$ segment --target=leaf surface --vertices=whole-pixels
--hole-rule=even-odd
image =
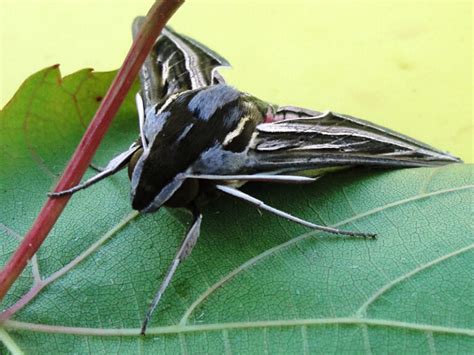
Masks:
[[[248,184],[244,190],[276,207],[315,222],[353,230],[378,233],[376,240],[339,237],[306,229],[257,210],[231,198],[221,197],[206,208],[201,237],[193,253],[179,269],[156,312],[146,339],[137,334],[148,304],[187,229],[177,212],[163,209],[157,213],[142,216],[131,210],[129,203],[129,181],[124,171],[74,196],[40,251],[5,298],[2,308],[16,310],[0,330],[0,338],[6,348],[31,353],[130,353],[156,351],[167,353],[304,353],[353,352],[358,353],[413,352],[424,353],[469,352],[474,349],[474,243],[472,223],[473,166],[457,164],[434,169],[408,169],[388,171],[358,169],[327,176],[311,185],[292,186]],[[50,67],[30,77],[0,114],[0,260],[5,264],[30,226],[69,158],[115,73],[94,73],[87,69],[61,79],[58,67]],[[111,157],[127,148],[138,137],[135,107],[130,94],[94,160],[95,164],[104,166]]]

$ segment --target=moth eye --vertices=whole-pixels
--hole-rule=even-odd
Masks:
[[[139,159],[143,153],[143,148],[140,148],[133,154],[128,164],[128,175],[130,180],[131,180],[133,172],[137,163]]]

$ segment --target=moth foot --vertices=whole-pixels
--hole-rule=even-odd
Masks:
[[[57,198],[72,194],[75,191],[67,190],[62,190],[64,191],[52,192],[47,193],[47,196],[51,198]]]

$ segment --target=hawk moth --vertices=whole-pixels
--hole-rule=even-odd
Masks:
[[[163,206],[189,209],[193,216],[193,221],[152,302],[142,326],[143,335],[154,311],[180,263],[190,254],[199,237],[202,218],[202,206],[219,194],[226,194],[241,199],[262,209],[308,227],[336,234],[369,237],[374,234],[345,231],[312,223],[270,206],[238,189],[248,181],[283,183],[310,183],[326,173],[357,166],[393,168],[431,166],[459,162],[458,158],[403,135],[358,118],[329,111],[321,112],[304,108],[271,104],[227,85],[217,68],[230,65],[224,58],[202,44],[167,27],[156,41],[140,72],[141,89],[136,98],[140,131],[139,137],[128,150],[113,158],[103,170],[93,177],[70,189],[51,193],[54,198],[79,191],[127,167],[131,183],[131,206],[141,212],[153,212]],[[135,36],[144,20],[139,16],[133,23],[133,32]]]

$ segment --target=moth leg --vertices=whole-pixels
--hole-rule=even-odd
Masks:
[[[318,230],[340,235],[344,235],[362,237],[369,237],[374,238],[376,234],[370,233],[364,233],[341,230],[335,228],[314,224],[282,211],[270,206],[266,204],[262,201],[255,198],[237,189],[228,186],[218,185],[217,184],[216,188],[221,191],[225,193],[243,200],[260,208],[276,215],[305,226]]]
[[[129,161],[131,157],[140,147],[140,146],[133,144],[127,151],[120,154],[111,160],[105,168],[100,172],[94,176],[87,180],[77,185],[66,190],[53,192],[47,195],[54,198],[72,194],[78,191],[86,188],[92,185],[109,176],[114,174],[126,166]]]
[[[315,181],[319,178],[306,177],[304,176],[288,175],[260,174],[244,175],[206,175],[208,174],[199,175],[187,174],[186,178],[200,179],[209,180],[233,180],[256,181],[262,181],[280,183],[310,183]]]
[[[104,167],[100,167],[100,166],[93,164],[95,163],[91,163],[90,162],[89,167],[92,169],[98,172],[102,172],[106,169]]]
[[[142,146],[145,151],[148,147],[145,136],[144,131],[145,116],[144,109],[144,103],[140,93],[137,93],[135,97],[136,104],[137,108],[139,124],[139,129]]]
[[[202,214],[196,211],[193,211],[194,220],[186,235],[186,236],[174,258],[160,286],[149,307],[141,328],[141,335],[145,335],[146,329],[154,311],[156,308],[163,294],[167,288],[179,264],[189,256],[200,234],[200,229],[202,218]]]

